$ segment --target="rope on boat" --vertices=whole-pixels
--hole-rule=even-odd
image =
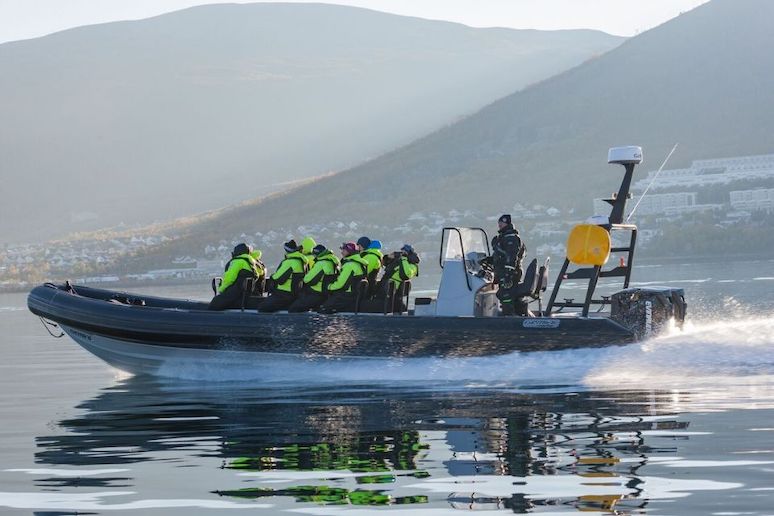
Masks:
[[[66,334],[57,323],[45,320],[43,317],[38,317],[46,330],[52,337],[57,338],[61,338]],[[52,332],[52,328],[59,330],[60,334],[58,336]]]

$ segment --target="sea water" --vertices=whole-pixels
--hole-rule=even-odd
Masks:
[[[712,264],[651,264],[639,268],[634,277],[642,284],[667,284],[686,288],[690,323],[656,339],[628,346],[477,358],[314,362],[306,365],[275,360],[258,375],[251,368],[167,369],[165,378],[136,378],[111,369],[66,338],[53,339],[25,307],[25,295],[0,295],[0,443],[0,514],[312,514],[321,515],[390,513],[420,515],[476,513],[734,515],[774,515],[774,279],[771,261]],[[161,295],[206,297],[206,292],[191,286],[161,289]]]

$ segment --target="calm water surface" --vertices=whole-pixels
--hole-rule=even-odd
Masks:
[[[693,321],[685,332],[626,347],[473,359],[385,361],[366,366],[336,361],[304,370],[276,368],[261,379],[249,370],[180,371],[175,379],[133,378],[110,369],[66,338],[54,340],[25,308],[25,295],[0,295],[0,438],[0,514],[305,514],[319,515],[396,513],[409,515],[538,513],[543,514],[774,515],[774,261],[647,266],[637,269],[636,280],[686,287]],[[164,289],[167,295],[207,296],[191,287]]]

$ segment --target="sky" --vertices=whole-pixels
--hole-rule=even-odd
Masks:
[[[500,27],[546,29],[566,29],[587,28],[601,30],[615,35],[631,36],[660,24],[708,0],[334,0],[323,2],[363,7],[397,14],[457,22],[476,27]],[[121,20],[140,19],[196,5],[219,3],[247,3],[243,2],[209,0],[0,0],[0,43],[9,41],[39,37],[54,32],[78,26]]]

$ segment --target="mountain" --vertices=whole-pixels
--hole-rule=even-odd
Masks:
[[[61,237],[66,232],[120,224],[146,223],[232,204],[287,187],[290,182],[348,168],[444,126],[513,91],[560,72],[620,44],[621,38],[593,31],[543,31],[472,28],[457,24],[404,17],[349,7],[318,4],[259,4],[201,6],[144,20],[82,27],[36,39],[0,45],[0,163],[4,197],[0,207],[0,241]]]
[[[590,215],[591,198],[609,195],[620,184],[619,168],[606,165],[607,148],[631,143],[644,146],[646,162],[639,170],[655,169],[676,141],[681,145],[669,165],[671,169],[689,163],[691,159],[770,153],[774,147],[774,57],[773,2],[766,0],[715,0],[628,41],[604,55],[491,104],[475,114],[401,148],[356,167],[277,196],[235,207],[189,228],[189,235],[176,246],[198,251],[203,243],[251,232],[341,219],[399,224],[415,211],[479,210],[494,215],[507,211],[516,203],[577,208],[580,219]]]

